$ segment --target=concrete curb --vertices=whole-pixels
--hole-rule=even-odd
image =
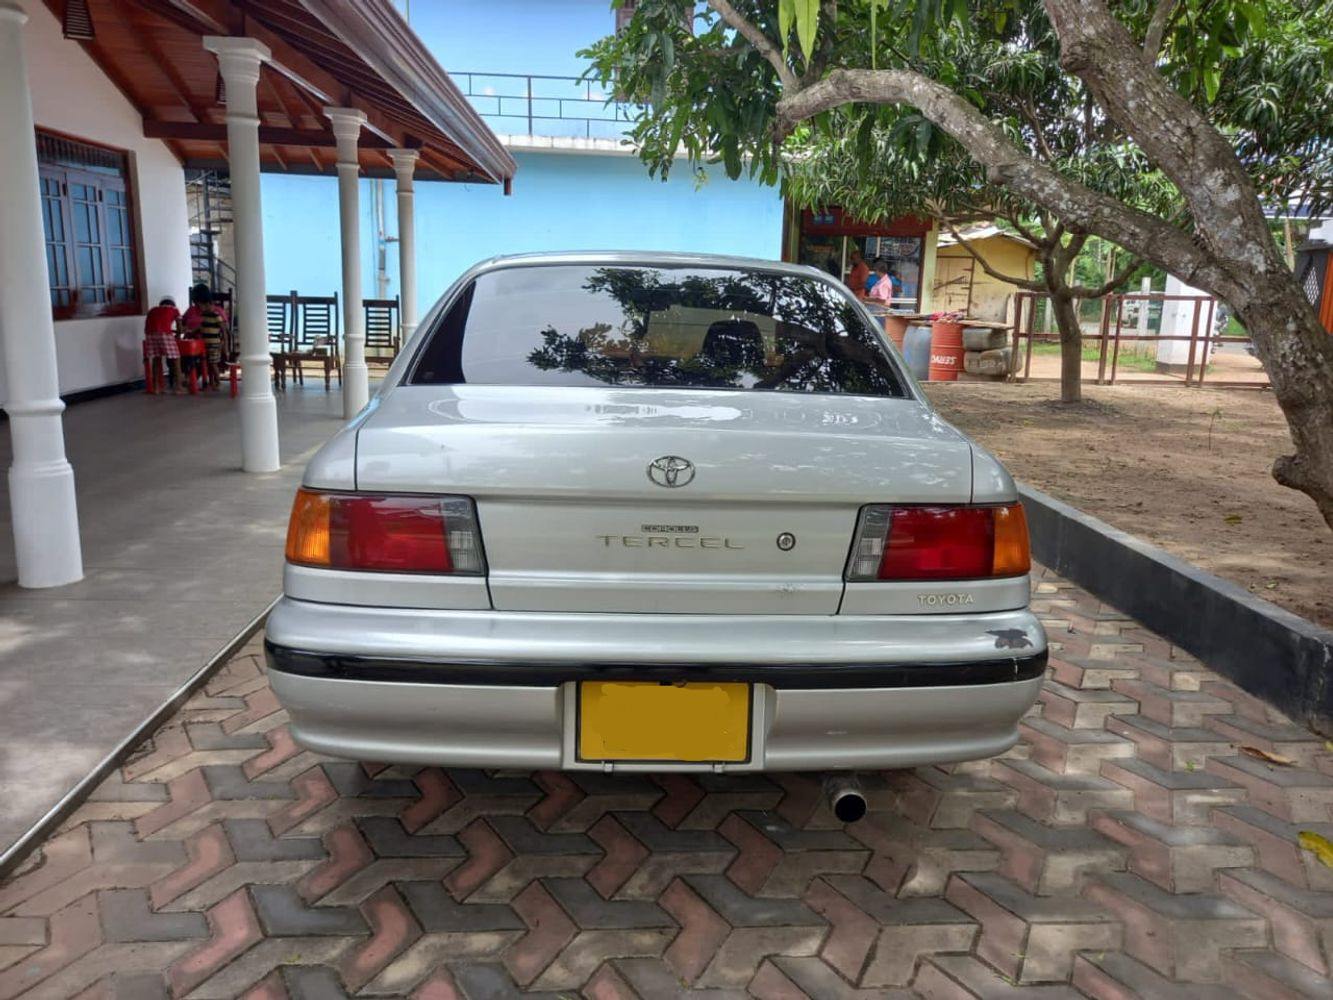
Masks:
[[[0,855],[0,880],[7,876],[75,811],[107,776],[122,764],[141,743],[153,733],[259,631],[279,598],[275,598],[147,717],[31,827]]]
[[[1048,495],[1026,486],[1019,486],[1031,531],[1034,558],[1185,650],[1250,693],[1270,703],[1296,721],[1326,736],[1333,736],[1333,633]]]

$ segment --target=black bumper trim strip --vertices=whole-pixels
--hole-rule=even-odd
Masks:
[[[1048,652],[962,663],[882,664],[792,664],[566,663],[469,660],[421,660],[312,652],[279,646],[265,640],[266,660],[271,671],[306,677],[400,683],[554,687],[566,682],[598,680],[758,682],[782,689],[962,687],[1023,681],[1044,676]]]

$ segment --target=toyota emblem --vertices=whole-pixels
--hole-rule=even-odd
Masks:
[[[688,460],[679,456],[670,455],[660,457],[650,462],[647,468],[647,476],[654,484],[666,488],[676,488],[688,485],[695,477],[695,466]]]

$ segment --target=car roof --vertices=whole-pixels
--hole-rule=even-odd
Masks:
[[[618,265],[688,267],[720,269],[742,269],[828,278],[827,272],[803,265],[753,257],[668,251],[628,251],[554,251],[495,256],[480,262],[469,270],[473,273],[513,267],[565,265],[594,266]]]

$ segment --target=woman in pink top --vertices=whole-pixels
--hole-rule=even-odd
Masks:
[[[888,305],[894,296],[894,279],[889,273],[888,264],[881,259],[876,261],[875,268],[878,279],[870,290],[868,297],[871,301],[878,302]]]

